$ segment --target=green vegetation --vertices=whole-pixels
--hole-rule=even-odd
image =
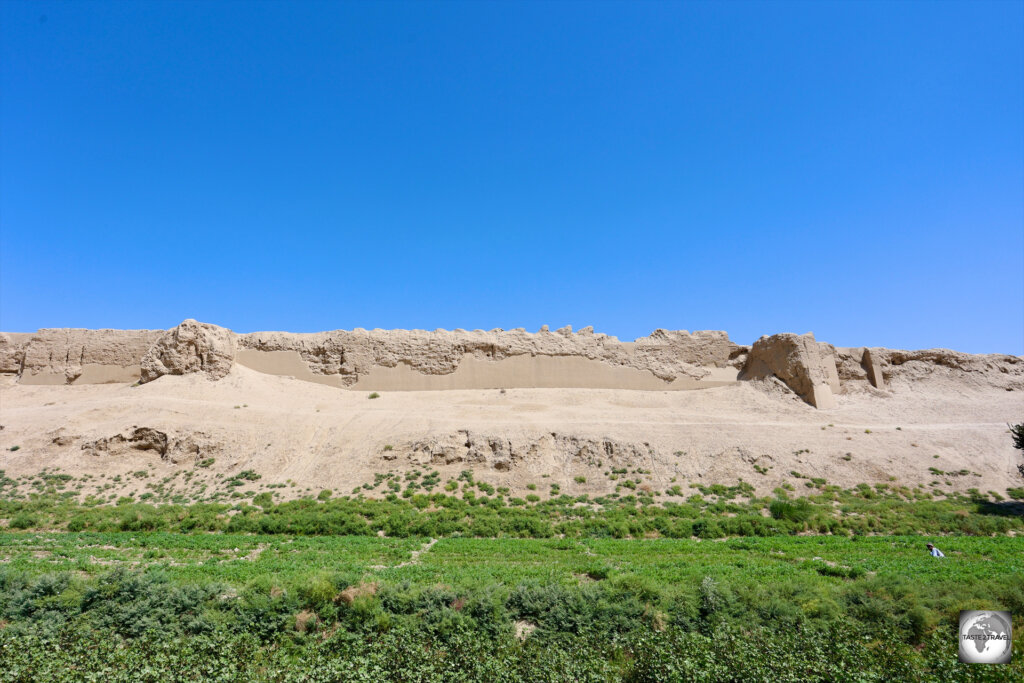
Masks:
[[[788,482],[769,496],[757,496],[751,484],[674,484],[666,491],[652,491],[641,468],[608,470],[623,494],[566,496],[551,479],[546,494],[533,485],[524,497],[467,469],[455,478],[420,469],[378,473],[347,496],[328,490],[281,502],[278,490],[295,482],[267,483],[253,469],[224,474],[198,468],[162,477],[152,468],[112,477],[74,477],[53,469],[16,479],[0,476],[0,595],[0,681],[80,680],[83,670],[101,680],[547,680],[598,681],[783,680],[780,670],[798,680],[902,680],[1016,680],[1024,670],[1020,657],[1012,667],[972,667],[955,662],[955,623],[959,609],[1002,608],[1024,616],[1024,503],[1024,488],[957,494],[881,483],[844,489],[794,471],[808,496],[795,497]],[[947,557],[938,562],[923,550],[926,539],[936,541]]]
[[[380,397],[380,394],[376,392],[373,392],[368,395],[369,400],[370,399],[376,399]]]
[[[263,484],[259,473],[247,469],[215,480],[215,489],[199,502],[205,483],[183,495],[169,476],[159,480],[146,469],[113,479],[96,490],[110,494],[84,493],[86,483],[67,474],[46,470],[27,480],[13,480],[0,471],[0,523],[18,529],[89,531],[144,531],[260,533],[265,534],[451,537],[685,538],[766,537],[812,533],[862,536],[882,534],[962,534],[975,536],[1024,532],[1020,489],[960,494],[885,484],[842,489],[819,478],[806,478],[807,496],[791,497],[792,486],[785,484],[768,497],[758,497],[745,481],[734,486],[690,484],[691,496],[679,484],[654,493],[640,478],[618,480],[623,492],[599,496],[564,494],[554,482],[545,497],[532,492],[520,498],[467,472],[444,483],[439,472],[380,473],[347,496],[328,490],[290,501],[275,501],[280,484]],[[115,486],[146,486],[142,494],[117,495]],[[375,492],[381,497],[364,497],[364,492]]]
[[[1024,672],[1020,657],[1009,667],[972,667],[956,662],[953,627],[960,608],[1001,608],[1024,614],[1024,538],[944,538],[945,563],[929,558],[918,537],[804,537],[732,539],[718,544],[692,540],[442,539],[412,560],[412,551],[426,547],[423,538],[296,537],[226,534],[16,533],[0,537],[0,680],[79,680],[82,670],[104,680],[177,680],[220,677],[225,680],[592,680],[596,681],[779,680],[785,670],[796,680],[897,680],[1015,680]],[[515,633],[522,624],[530,628],[522,643]]]
[[[1011,435],[1013,444],[1016,449],[1024,450],[1024,423],[1020,423],[1015,425],[1008,425]],[[1020,475],[1024,478],[1024,463],[1018,463],[1017,468]]]

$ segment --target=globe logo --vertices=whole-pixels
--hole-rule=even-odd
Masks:
[[[967,610],[960,612],[959,645],[959,661],[969,663],[1009,663],[1011,658],[1012,638],[1012,624],[1010,612],[1002,611]]]

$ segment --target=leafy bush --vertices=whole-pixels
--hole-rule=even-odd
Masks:
[[[11,519],[9,523],[10,528],[17,529],[28,529],[36,527],[38,523],[37,517],[27,512],[20,512]]]

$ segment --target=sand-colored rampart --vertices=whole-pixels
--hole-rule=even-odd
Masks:
[[[678,390],[707,388],[736,383],[738,371],[733,368],[711,368],[704,377],[697,379],[685,376],[669,381],[658,378],[648,371],[622,366],[613,366],[597,360],[568,356],[514,356],[495,361],[482,360],[468,353],[450,374],[427,374],[419,372],[404,362],[392,367],[375,366],[347,388],[370,391],[405,391],[516,388],[592,388],[638,390]],[[347,387],[339,375],[319,375],[312,372],[297,351],[257,351],[244,349],[237,352],[236,363],[263,373],[294,378],[339,387]]]
[[[0,372],[18,374],[20,383],[39,385],[70,384],[99,384],[113,382],[135,382],[141,375],[141,359],[166,331],[160,330],[98,330],[57,328],[53,329],[41,329],[35,333],[0,333]]]
[[[343,330],[304,334],[273,332],[238,334],[218,326],[187,320],[171,330],[114,330],[42,329],[35,333],[0,333],[0,372],[16,375],[21,384],[37,385],[90,384],[148,382],[166,375],[199,373],[214,381],[227,376],[236,364],[270,375],[285,376],[342,389],[366,391],[405,391],[510,388],[568,388],[654,391],[703,389],[747,381],[778,380],[812,406],[830,410],[850,383],[885,391],[888,382],[951,378],[969,385],[1013,389],[1024,383],[1024,361],[1017,356],[995,355],[978,356],[940,349],[917,351],[835,347],[809,335],[781,334],[762,337],[751,348],[735,344],[724,331],[658,331],[628,343],[586,328],[575,333],[569,327],[532,333],[521,330]]]

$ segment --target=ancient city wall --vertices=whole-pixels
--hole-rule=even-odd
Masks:
[[[17,374],[22,384],[80,384],[118,382],[132,382],[139,379],[141,359],[149,349],[167,331],[161,330],[99,330],[55,328],[41,329],[34,334],[0,333],[0,372]]]
[[[306,334],[267,332],[239,334],[218,326],[188,320],[170,330],[113,330],[43,329],[33,334],[0,333],[0,372],[16,375],[22,384],[78,384],[151,381],[165,375],[202,373],[214,381],[226,376],[236,364],[261,372],[350,389],[384,391],[547,387],[653,390],[691,390],[776,378],[810,404],[823,409],[835,407],[837,397],[852,383],[882,389],[895,378],[919,380],[938,373],[963,375],[981,383],[999,382],[1024,388],[1024,361],[1015,356],[963,354],[946,350],[902,351],[874,348],[840,348],[815,340],[813,335],[780,334],[762,337],[750,348],[733,343],[723,331],[660,331],[628,343],[586,328],[574,333],[570,327],[533,333],[522,330],[343,330]]]

